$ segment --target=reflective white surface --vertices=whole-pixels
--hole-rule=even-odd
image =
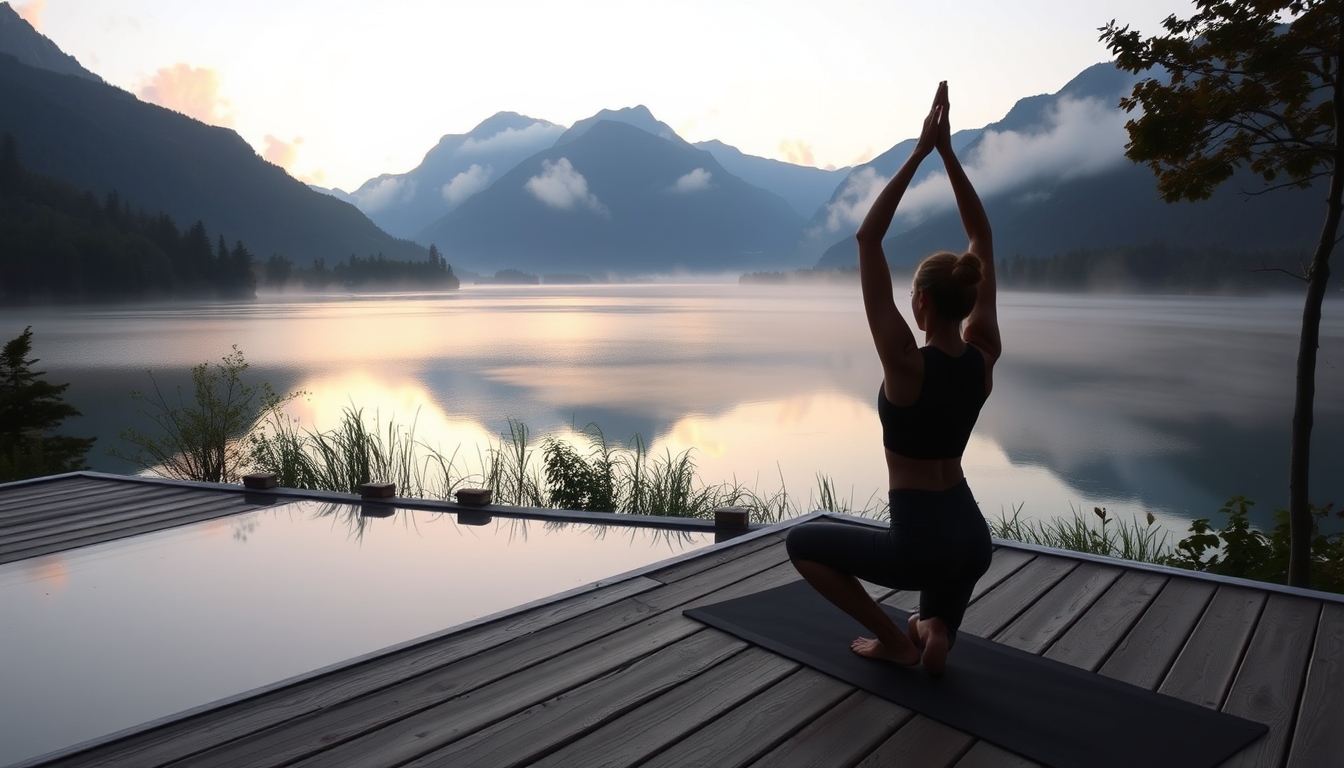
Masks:
[[[0,766],[26,759],[412,639],[714,543],[712,535],[636,528],[563,525],[499,518],[481,526],[460,525],[453,515],[402,511],[387,519],[361,518],[357,507],[300,502],[0,567]]]

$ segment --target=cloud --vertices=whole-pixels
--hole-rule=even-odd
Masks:
[[[553,142],[564,130],[561,126],[545,124],[538,122],[532,124],[521,130],[509,128],[480,141],[470,137],[456,150],[455,154],[464,155],[490,153],[534,146],[543,147]]]
[[[36,30],[40,32],[42,29],[42,17],[48,0],[30,0],[29,2],[19,5],[15,5],[11,4],[12,9],[22,18],[26,21]]]
[[[303,142],[302,137],[295,137],[292,143],[284,141],[273,135],[268,134],[264,136],[265,147],[261,154],[264,159],[288,171],[297,159],[297,145]]]
[[[441,190],[443,198],[449,205],[455,207],[465,200],[483,189],[488,185],[492,172],[491,168],[473,164],[469,169],[454,176],[448,183],[443,185]]]
[[[232,125],[232,115],[228,112],[229,102],[219,97],[219,79],[216,70],[203,67],[196,68],[180,62],[168,67],[160,68],[138,92],[138,96],[142,99],[176,111],[205,123],[227,127]]]
[[[966,164],[966,171],[981,197],[992,197],[1032,183],[1062,182],[1094,175],[1127,162],[1123,153],[1127,137],[1124,126],[1130,116],[1114,106],[1113,102],[1100,99],[1060,99],[1047,116],[1045,129],[1036,133],[986,131]],[[902,215],[913,222],[956,204],[944,173],[938,172],[929,176],[907,192],[902,202]]]
[[[375,185],[366,192],[356,194],[357,205],[362,211],[367,212],[377,211],[395,204],[407,202],[413,199],[416,193],[417,183],[413,180],[401,179],[394,177],[388,177],[378,181]]]
[[[1126,136],[1124,125],[1129,116],[1105,99],[1061,99],[1047,115],[1043,129],[1036,132],[986,131],[970,156],[964,159],[966,171],[982,199],[1009,192],[1024,186],[1044,182],[1061,182],[1094,175],[1126,162],[1123,152]],[[851,173],[835,200],[827,204],[825,228],[833,232],[858,225],[887,179],[868,166]],[[939,211],[956,206],[946,175],[939,169],[906,191],[897,214],[909,225]],[[1049,193],[1037,191],[1020,198],[1023,203],[1046,199]]]
[[[678,179],[672,186],[672,191],[680,193],[687,193],[708,190],[711,186],[712,173],[702,168],[696,168]]]
[[[570,210],[576,207],[585,207],[603,215],[609,215],[608,209],[593,194],[589,193],[586,179],[574,168],[568,159],[563,157],[554,163],[547,160],[542,161],[543,169],[541,174],[530,178],[524,187],[539,200],[548,206],[563,210]]]
[[[778,150],[787,162],[799,165],[816,166],[812,146],[804,141],[784,139],[779,144]]]
[[[878,194],[889,180],[871,167],[863,167],[849,175],[843,183],[843,187],[835,199],[826,205],[826,215],[825,230],[835,232],[843,228],[852,228],[858,225],[871,207]]]

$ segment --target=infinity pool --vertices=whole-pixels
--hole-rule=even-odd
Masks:
[[[448,628],[712,544],[714,534],[619,526],[595,526],[400,510],[386,518],[361,517],[359,506],[303,501],[0,567],[0,766],[21,761]]]

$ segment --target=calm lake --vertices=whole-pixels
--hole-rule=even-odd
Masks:
[[[307,427],[331,427],[347,406],[415,425],[417,438],[478,464],[478,456],[519,418],[538,436],[598,424],[610,440],[628,441],[638,433],[657,455],[691,449],[704,482],[734,481],[768,494],[784,486],[800,505],[816,492],[818,474],[829,476],[854,507],[870,506],[885,497],[885,474],[875,400],[881,373],[864,320],[857,286],[767,287],[730,284],[647,284],[574,286],[469,286],[448,294],[272,296],[245,303],[0,310],[0,334],[8,340],[32,324],[35,355],[51,381],[72,383],[66,397],[85,415],[69,422],[66,432],[100,438],[89,460],[95,469],[129,473],[136,468],[105,455],[126,425],[147,426],[129,392],[153,387],[147,369],[165,390],[186,381],[190,365],[220,359],[236,343],[256,375],[281,390],[307,392],[290,409]],[[1286,502],[1286,470],[1301,297],[1137,297],[1008,293],[1000,298],[1005,354],[996,373],[996,386],[965,455],[966,471],[983,511],[992,516],[1021,504],[1024,516],[1052,516],[1100,505],[1124,515],[1151,511],[1182,532],[1192,517],[1214,516],[1224,500],[1239,493],[1255,500],[1258,521]],[[1344,497],[1344,302],[1332,298],[1325,308],[1317,386],[1312,499],[1320,504]]]

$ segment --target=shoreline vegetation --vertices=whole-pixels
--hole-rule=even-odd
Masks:
[[[349,405],[338,425],[326,431],[304,427],[284,412],[284,405],[306,393],[275,394],[267,384],[251,385],[242,380],[248,366],[237,347],[219,363],[196,365],[191,372],[194,393],[189,403],[179,388],[171,399],[156,386],[152,394],[132,393],[160,432],[150,435],[129,428],[119,435],[137,451],[117,454],[162,477],[213,482],[236,482],[248,472],[275,472],[282,487],[350,493],[363,482],[392,482],[401,497],[448,499],[461,487],[490,488],[495,504],[706,519],[724,506],[749,507],[756,522],[773,523],[819,510],[884,520],[889,513],[884,499],[876,492],[860,505],[839,493],[832,479],[820,473],[805,499],[783,487],[767,494],[738,482],[708,483],[698,475],[692,450],[654,455],[638,434],[628,443],[613,442],[593,423],[568,436],[550,435],[538,439],[525,423],[512,418],[498,442],[467,455],[460,445],[448,453],[417,438],[414,418],[408,426]],[[1211,518],[1195,519],[1183,539],[1160,526],[1152,513],[1126,521],[1097,506],[1090,515],[1075,507],[1067,517],[1023,519],[1021,506],[986,520],[996,538],[1274,583],[1287,582],[1289,531],[1286,510],[1274,513],[1275,525],[1268,532],[1254,527],[1248,518],[1252,501],[1238,495],[1219,509],[1221,527]],[[1329,504],[1312,508],[1314,528],[1311,540],[1312,584],[1317,589],[1344,593],[1344,531],[1322,532],[1322,524],[1344,515]]]

